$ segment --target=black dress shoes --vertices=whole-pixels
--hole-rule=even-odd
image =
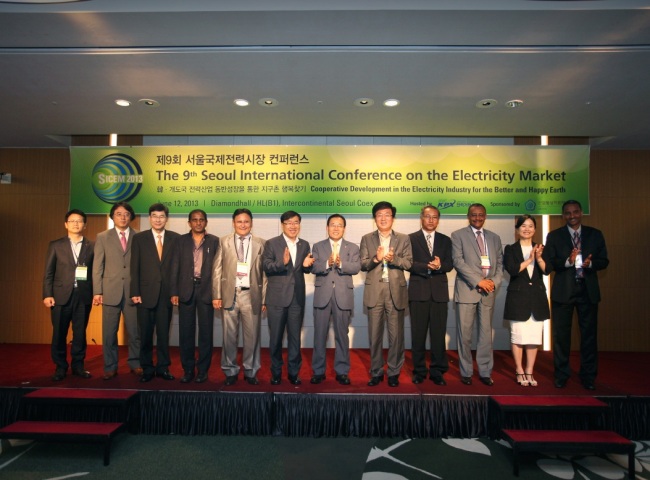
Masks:
[[[153,378],[154,375],[150,373],[143,373],[141,377],[140,376],[139,381],[143,383],[150,382]]]
[[[595,386],[593,381],[587,380],[581,382],[584,389],[589,390],[595,390]]]
[[[436,385],[441,386],[445,386],[448,384],[447,383],[442,376],[431,376],[430,378],[432,382]]]
[[[381,382],[383,381],[384,376],[382,375],[378,376],[373,376],[367,384],[369,386],[376,386]]]
[[[399,376],[397,375],[393,375],[395,376],[389,376],[388,379],[388,386],[391,387],[395,387],[399,386],[399,379],[398,381]]]
[[[461,376],[461,383],[463,383],[465,385],[472,385],[472,378],[470,377]]]
[[[170,381],[175,379],[175,377],[167,370],[166,370],[162,372],[159,372],[155,375],[157,376],[165,380],[166,380]]]
[[[194,381],[196,382],[194,383],[203,383],[207,381],[208,379],[208,374],[206,373],[199,373],[196,377]]]
[[[421,376],[422,375],[415,374],[412,378],[412,383],[415,384],[420,384],[424,382],[425,377]]]
[[[310,380],[310,383],[313,384],[319,384],[323,382],[326,378],[326,376],[324,375],[313,375]]]
[[[484,385],[489,386],[493,386],[494,383],[492,378],[490,377],[480,377],[480,380]]]
[[[555,379],[554,384],[555,387],[558,388],[563,388],[566,386],[567,380],[565,379]]]
[[[278,374],[278,376],[273,375],[270,382],[273,385],[279,385],[281,382],[281,378]]]
[[[85,379],[91,378],[91,374],[88,371],[81,368],[79,369],[75,369],[72,371],[72,375],[78,376]]]
[[[254,376],[250,377],[245,377],[246,382],[251,385],[259,385],[259,383],[258,379]]]
[[[344,385],[350,385],[350,383],[351,383],[349,378],[348,375],[344,374],[340,375],[337,374],[336,376],[336,380],[339,384]]]
[[[61,381],[66,377],[66,371],[62,369],[57,368],[51,379],[56,382]]]
[[[188,383],[192,381],[194,377],[194,374],[191,372],[185,372],[180,381],[182,383]]]
[[[225,386],[230,386],[234,385],[237,381],[238,379],[237,375],[233,375],[231,376],[227,376],[225,382]]]
[[[302,384],[301,380],[297,375],[293,376],[294,375],[288,375],[288,379],[291,384],[296,385],[300,385]]]

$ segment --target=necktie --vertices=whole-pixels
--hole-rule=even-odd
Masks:
[[[337,256],[339,252],[338,243],[338,242],[334,242],[333,245],[332,253],[336,258],[336,254]]]
[[[163,248],[162,239],[162,235],[157,235],[157,241],[156,245],[158,254],[160,261],[162,258]]]
[[[124,252],[127,248],[127,243],[124,232],[120,232],[120,241]]]
[[[581,239],[578,231],[574,232],[573,240],[574,248],[581,250]],[[582,267],[580,266],[576,266],[576,278],[584,278],[584,272]]]
[[[485,246],[483,237],[481,231],[477,231],[476,234],[476,238],[480,253],[481,257],[487,256],[486,255]],[[482,266],[483,276],[487,276],[490,267],[486,267]]]
[[[432,255],[433,251],[433,247],[431,239],[431,234],[427,234],[426,237],[427,244],[428,246],[429,254]]]
[[[238,260],[239,262],[243,262],[245,261],[244,254],[244,237],[240,236],[239,238],[240,240],[237,251]]]

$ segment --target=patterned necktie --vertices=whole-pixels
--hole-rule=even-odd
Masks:
[[[127,243],[124,232],[120,232],[120,241],[124,252],[127,248]]]
[[[431,255],[433,254],[433,247],[431,239],[431,234],[427,234],[426,237],[427,244],[430,256]]]
[[[239,262],[243,262],[245,261],[244,254],[244,238],[245,237],[241,236],[239,237],[240,241],[237,251],[238,260]]]
[[[162,235],[158,234],[160,235],[157,235],[157,244],[156,244],[158,255],[160,260],[162,260],[163,247],[162,240]]]
[[[573,237],[573,243],[575,249],[581,250],[581,239],[578,231],[575,231]],[[576,268],[576,278],[584,278],[584,272],[582,266],[578,267],[577,265]]]
[[[481,257],[487,256],[486,255],[484,240],[482,234],[480,230],[476,232],[476,238]],[[486,267],[482,266],[482,271],[484,276],[487,277],[488,272],[490,267]]]

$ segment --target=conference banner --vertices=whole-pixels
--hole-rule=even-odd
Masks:
[[[128,201],[137,213],[147,213],[150,205],[157,202],[165,203],[173,214],[187,213],[197,207],[211,213],[231,213],[237,208],[247,208],[256,213],[281,213],[289,209],[302,213],[368,213],[376,202],[386,200],[395,205],[400,213],[418,213],[424,204],[436,205],[444,215],[465,215],[471,203],[483,203],[491,215],[532,214],[560,214],[562,202],[570,198],[582,202],[584,213],[589,213],[589,146],[304,146],[288,145],[284,146],[168,146],[124,147],[71,147],[71,207],[81,209],[88,213],[107,213],[114,202]]]

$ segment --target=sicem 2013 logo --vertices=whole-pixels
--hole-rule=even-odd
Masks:
[[[113,203],[121,201],[128,201],[134,198],[141,189],[143,180],[142,169],[135,159],[125,154],[119,153],[115,153],[106,156],[99,161],[95,166],[92,173],[92,186],[94,191],[98,198],[107,203]]]

